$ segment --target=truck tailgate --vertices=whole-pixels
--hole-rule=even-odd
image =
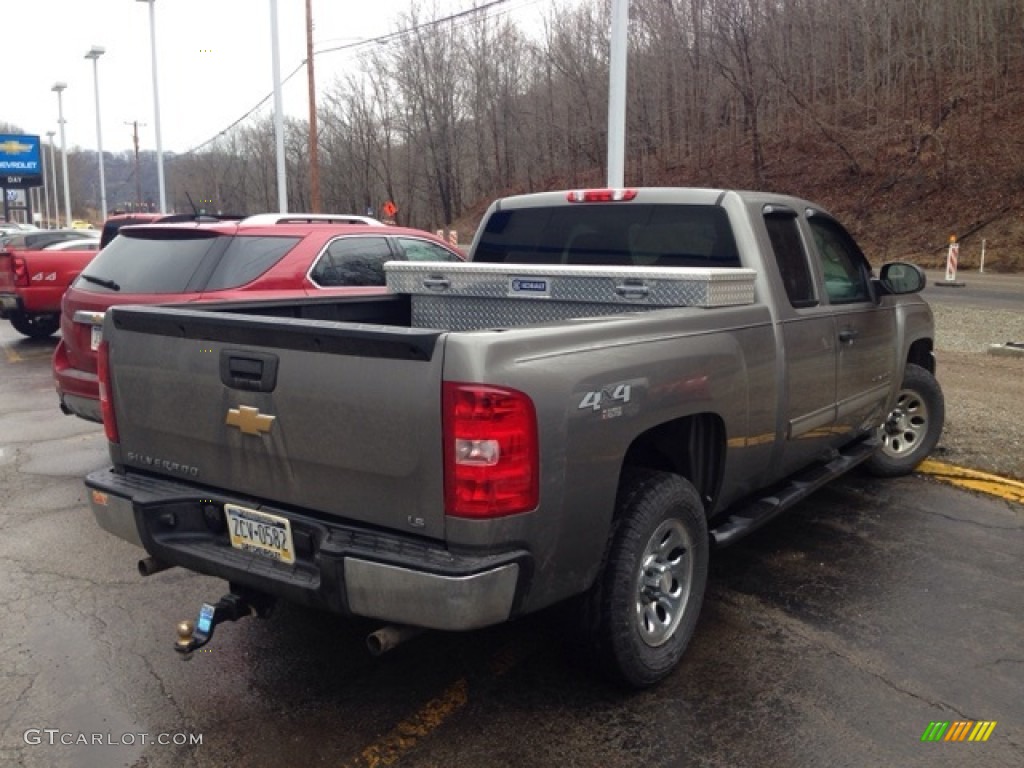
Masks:
[[[112,390],[120,442],[112,448],[115,464],[182,479],[260,500],[275,502],[329,516],[437,538],[444,536],[441,400],[443,332],[390,326],[261,317],[224,312],[118,306],[110,311],[104,325],[104,338],[109,344]]]
[[[13,264],[13,255],[10,251],[0,250],[0,292],[13,292],[15,287],[14,285]]]

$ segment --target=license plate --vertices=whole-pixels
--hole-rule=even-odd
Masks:
[[[292,564],[295,560],[290,521],[283,517],[227,503],[225,509],[231,545],[235,548],[260,554],[287,564]]]
[[[96,351],[100,345],[102,338],[102,325],[93,325],[91,328],[91,335],[90,342],[91,350]]]

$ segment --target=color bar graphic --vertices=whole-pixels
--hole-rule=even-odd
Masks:
[[[923,742],[936,742],[940,741],[953,742],[969,741],[974,742],[983,742],[988,740],[997,725],[997,721],[931,721],[919,740]]]

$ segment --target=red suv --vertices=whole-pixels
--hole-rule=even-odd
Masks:
[[[100,423],[96,358],[105,310],[115,304],[145,304],[254,298],[281,298],[299,295],[370,294],[385,291],[383,263],[390,260],[439,261],[462,261],[463,255],[440,239],[419,229],[384,226],[371,220],[361,224],[334,224],[332,218],[301,214],[264,214],[235,222],[151,224],[125,227],[86,267],[63,295],[61,321],[62,336],[53,355],[53,371],[62,411]]]

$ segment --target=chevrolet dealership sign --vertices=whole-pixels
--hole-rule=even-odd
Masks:
[[[0,186],[10,188],[21,188],[42,185],[42,169],[40,156],[40,141],[39,136],[0,134]]]

